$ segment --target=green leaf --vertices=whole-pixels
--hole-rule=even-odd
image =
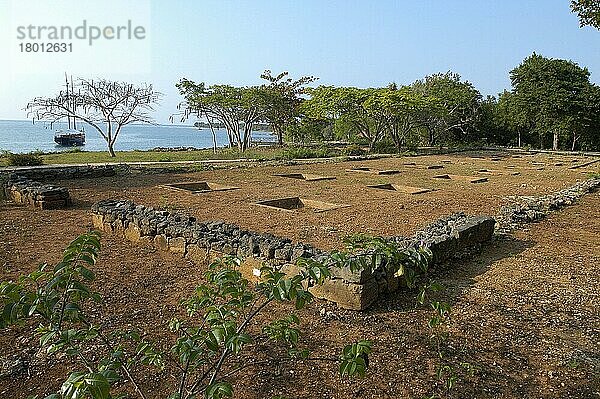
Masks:
[[[205,399],[219,399],[227,397],[233,397],[233,389],[231,384],[227,382],[223,381],[219,381],[212,384],[208,386],[205,392]]]
[[[95,274],[90,270],[82,266],[79,269],[80,274],[87,280],[89,281],[93,281],[95,278]]]

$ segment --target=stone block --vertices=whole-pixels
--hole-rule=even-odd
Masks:
[[[186,251],[186,247],[187,243],[184,237],[177,237],[173,238],[173,237],[168,239],[168,248],[170,252],[176,253],[184,255]]]
[[[164,251],[168,251],[169,247],[168,246],[168,241],[166,236],[161,234],[154,236],[154,245],[159,249]]]
[[[101,214],[98,214],[94,213],[93,215],[92,213],[92,223],[95,229],[103,230],[104,218],[105,217]]]
[[[139,241],[141,236],[138,228],[131,224],[125,229],[124,230],[124,235],[126,239],[133,242],[137,242]]]
[[[287,264],[283,264],[280,268],[280,271],[286,275],[286,277],[290,278],[297,275],[301,273],[301,268],[295,264],[289,263],[285,263]]]
[[[453,256],[455,252],[459,250],[459,240],[457,236],[442,235],[434,238],[430,244],[430,249],[433,255],[433,263],[436,264],[441,263],[447,260]]]
[[[346,309],[355,310],[364,310],[374,302],[378,296],[378,285],[375,279],[371,279],[362,284],[350,283],[340,279],[330,279],[320,286],[315,286],[308,289],[315,297],[334,302],[339,306]]]
[[[250,281],[254,281],[256,282],[260,281],[260,270],[263,266],[263,262],[261,259],[253,258],[248,258],[241,261],[240,267],[240,271],[243,277]]]
[[[350,283],[363,284],[372,277],[372,273],[370,269],[364,269],[356,271],[351,271],[349,267],[337,268],[339,267],[332,267],[331,270],[333,278],[338,278]]]
[[[483,216],[471,218],[468,222],[462,225],[457,228],[459,237],[459,246],[461,250],[468,247],[485,242],[491,239],[493,234],[495,222],[493,218]]]
[[[205,247],[200,246],[196,244],[191,244],[187,246],[186,257],[195,264],[200,265],[204,264],[209,261],[209,253]]]
[[[229,255],[235,255],[237,251],[236,250],[231,244],[227,243],[226,243],[222,246],[221,250],[224,254]]]
[[[288,261],[291,259],[292,253],[292,249],[288,247],[283,247],[285,248],[276,249],[274,253],[274,258],[279,260]]]
[[[45,210],[46,209],[60,209],[65,208],[67,207],[67,203],[63,198],[62,200],[58,200],[50,201],[45,200],[40,202],[40,208]]]
[[[20,192],[14,189],[11,192],[11,200],[17,203],[22,203],[22,196]]]

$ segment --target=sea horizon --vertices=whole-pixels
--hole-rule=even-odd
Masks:
[[[115,151],[150,150],[156,148],[178,148],[182,147],[204,149],[213,147],[211,130],[197,128],[192,125],[173,124],[133,124],[125,126],[121,132],[115,144]],[[54,134],[57,130],[67,128],[67,122],[55,122],[51,128],[49,122],[12,119],[0,119],[0,151],[8,151],[14,153],[25,153],[37,151],[48,152],[60,152],[70,150],[74,147],[60,147],[54,143]],[[77,147],[84,151],[107,151],[107,144],[97,131],[85,123],[86,142],[84,146]],[[275,136],[269,132],[256,131],[252,133],[254,141],[271,142],[275,141]],[[228,143],[226,130],[222,129],[215,129],[218,147],[225,147]]]

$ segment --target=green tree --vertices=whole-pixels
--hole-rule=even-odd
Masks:
[[[481,114],[477,126],[480,136],[487,142],[505,146],[507,145],[521,147],[530,142],[530,138],[528,134],[530,126],[516,107],[512,93],[505,90],[497,98],[493,96],[489,96],[481,102]]]
[[[436,107],[439,99],[422,96],[423,95],[409,86],[405,86],[398,88],[395,84],[391,84],[386,89],[381,91],[379,97],[376,101],[382,102],[381,107],[385,110],[387,121],[387,134],[398,151],[409,144],[418,144],[418,131],[423,125],[423,116],[427,111]]]
[[[597,0],[571,0],[571,10],[578,15],[580,22],[580,27],[589,26],[593,27],[600,30],[600,2]]]
[[[428,141],[430,145],[434,145],[441,141],[445,142],[458,141],[463,142],[472,140],[479,113],[481,95],[469,81],[462,82],[459,74],[451,72],[430,75],[413,83],[412,86],[415,91],[430,99],[429,106],[421,110],[421,118],[422,124],[427,130],[429,134]]]
[[[313,89],[309,89],[310,99],[306,101],[303,108],[305,113],[309,118],[329,121],[333,124],[340,123],[349,126],[354,134],[368,143],[370,148],[383,138],[386,130],[386,116],[379,100],[383,89],[347,87],[320,86]]]
[[[499,120],[499,111],[498,100],[493,96],[489,96],[481,101],[480,111],[481,115],[478,121],[476,129],[479,133],[480,138],[484,141],[489,143],[493,143],[501,145],[507,145],[510,139],[503,129]]]
[[[179,107],[183,109],[182,120],[186,119],[191,115],[205,116],[212,128],[214,120],[224,125],[228,136],[230,147],[236,147],[241,153],[249,147],[253,125],[262,119],[261,96],[261,91],[258,86],[238,87],[227,85],[213,85],[207,88],[203,82],[198,84],[187,79],[182,79],[176,86],[185,100]]]
[[[600,87],[591,83],[585,89],[583,95],[585,99],[583,108],[579,110],[581,112],[575,118],[572,124],[572,131],[571,150],[573,151],[578,147],[584,150],[596,150],[600,149]]]
[[[61,91],[55,97],[35,97],[26,107],[28,114],[35,120],[47,121],[51,123],[65,119],[72,118],[86,122],[106,141],[110,156],[115,158],[114,146],[123,127],[133,123],[154,123],[149,114],[158,102],[160,94],[153,89],[152,85],[136,85],[125,82],[119,82],[102,79],[96,80],[78,79],[70,90]]]
[[[261,77],[269,83],[260,86],[260,94],[262,110],[262,118],[271,125],[273,131],[277,136],[278,140],[278,144],[282,145],[284,133],[288,130],[290,126],[296,122],[300,114],[300,106],[303,100],[302,94],[305,94],[305,86],[318,79],[311,76],[304,76],[297,80],[294,80],[288,77],[288,72],[283,72],[274,77],[269,70],[265,70]]]
[[[538,136],[539,147],[543,149],[546,136],[552,135],[552,149],[558,149],[561,142],[569,140],[569,136],[582,129],[580,118],[585,112],[589,98],[587,94],[590,86],[588,70],[571,61],[547,58],[534,53],[510,72],[512,87],[512,110],[516,120],[525,121]]]

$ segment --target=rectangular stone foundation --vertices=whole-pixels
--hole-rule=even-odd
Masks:
[[[190,217],[152,209],[126,201],[108,200],[99,202],[92,207],[92,219],[94,227],[102,231],[119,235],[131,241],[148,243],[159,249],[179,254],[198,264],[204,264],[224,255],[233,255],[242,259],[241,272],[249,280],[256,281],[260,280],[260,269],[265,265],[280,270],[290,276],[298,274],[300,270],[296,263],[300,257],[328,262],[328,253],[301,243],[293,243],[288,239],[245,231],[236,226],[218,222],[199,222]],[[424,242],[432,250],[435,263],[446,261],[459,252],[491,239],[494,229],[495,220],[488,217],[471,217],[463,215],[454,215],[437,222],[409,238],[390,238],[407,247]],[[365,310],[383,294],[396,291],[401,284],[400,277],[387,275],[385,270],[369,270],[351,271],[347,268],[331,267],[332,277],[321,286],[310,287],[309,291],[316,297],[334,302],[340,307],[355,310]]]

